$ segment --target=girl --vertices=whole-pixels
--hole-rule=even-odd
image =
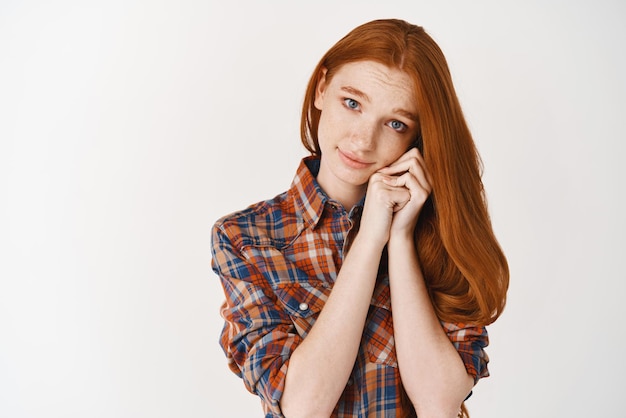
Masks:
[[[445,417],[468,416],[463,403],[480,377],[488,376],[485,326],[496,320],[504,308],[508,281],[508,264],[494,235],[484,199],[479,157],[455,93],[443,52],[421,27],[394,19],[373,21],[355,28],[325,54],[313,72],[306,91],[301,122],[302,142],[312,155],[302,160],[289,191],[218,220],[212,231],[212,267],[221,280],[227,298],[220,311],[225,321],[220,341],[233,372],[242,378],[248,390],[260,396],[266,417]]]

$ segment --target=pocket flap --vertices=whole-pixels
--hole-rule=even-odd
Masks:
[[[283,306],[289,315],[299,317],[306,318],[318,313],[321,311],[327,300],[331,289],[327,284],[320,283],[279,283],[274,286],[275,293],[278,298],[279,303]]]

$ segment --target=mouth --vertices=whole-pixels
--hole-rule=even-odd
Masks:
[[[363,169],[369,167],[375,163],[372,162],[368,162],[361,159],[357,157],[353,154],[347,151],[343,151],[340,149],[338,149],[338,153],[342,161],[348,166],[357,169]]]

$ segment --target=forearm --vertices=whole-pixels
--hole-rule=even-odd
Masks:
[[[392,236],[389,243],[389,270],[395,340],[397,357],[403,384],[420,417],[455,417],[462,402],[473,386],[473,379],[467,373],[463,362],[442,328],[433,308],[421,271],[412,237],[406,236]]]
[[[288,418],[304,416],[329,416],[342,393],[354,365],[360,342],[376,279],[382,248],[357,236],[344,262],[328,299],[315,324],[307,336],[290,357],[284,392],[281,399],[281,409]]]

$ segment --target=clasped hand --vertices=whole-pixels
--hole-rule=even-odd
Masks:
[[[383,245],[387,243],[393,234],[404,234],[412,237],[421,210],[432,190],[431,176],[426,169],[423,157],[417,148],[412,148],[390,165],[379,170],[370,177],[366,197],[363,216],[361,223],[361,233],[365,233],[368,237]]]

